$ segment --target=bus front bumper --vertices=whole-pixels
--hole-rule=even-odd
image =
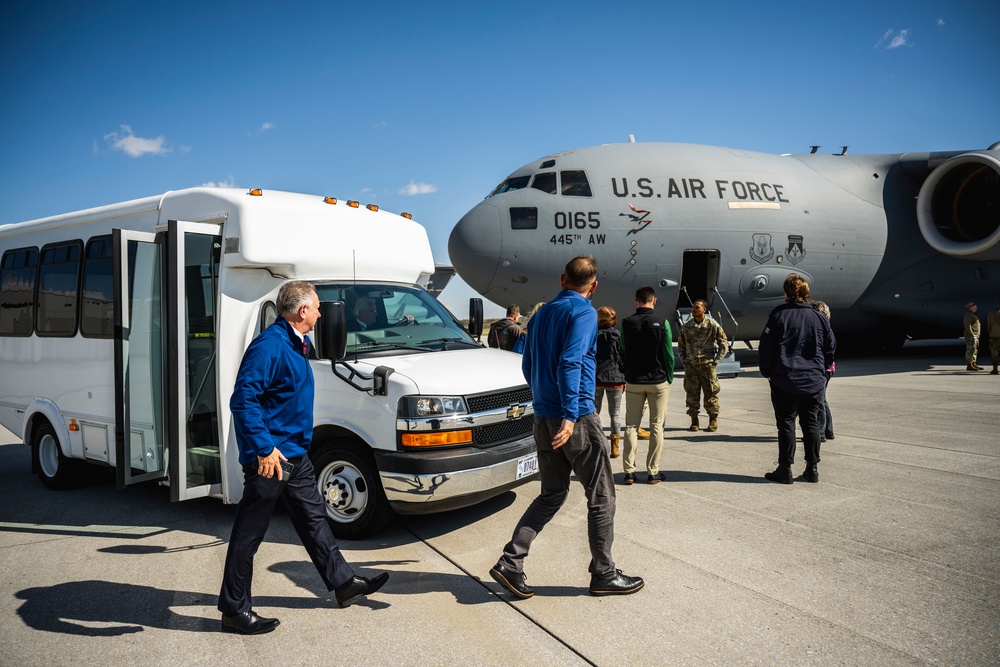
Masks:
[[[537,457],[533,437],[529,436],[508,443],[484,449],[468,447],[419,452],[394,452],[374,451],[384,491],[392,509],[401,514],[425,514],[470,506],[537,478]]]

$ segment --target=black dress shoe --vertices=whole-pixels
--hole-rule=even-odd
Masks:
[[[594,596],[613,595],[622,595],[629,594],[639,591],[644,585],[644,580],[640,577],[633,577],[624,575],[620,569],[616,569],[614,575],[607,578],[603,578],[592,575],[589,593]]]
[[[662,481],[666,481],[666,476],[665,472],[660,472],[655,475],[651,473],[647,474],[647,484],[657,484]]]
[[[231,632],[236,632],[250,635],[266,633],[275,629],[281,623],[278,619],[261,617],[251,610],[234,615],[222,615],[222,627],[224,631]]]
[[[623,481],[625,485],[631,485],[635,483],[635,473],[625,473]]]
[[[389,580],[389,573],[384,572],[373,578],[362,577],[356,575],[350,580],[336,589],[335,594],[338,604],[342,609],[356,602],[360,597],[371,594],[378,591]]]
[[[526,599],[534,596],[534,590],[526,584],[525,575],[516,571],[499,561],[490,571],[491,577],[504,588],[514,595],[522,599]]]

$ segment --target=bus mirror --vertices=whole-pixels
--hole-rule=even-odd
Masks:
[[[346,328],[346,307],[342,301],[336,302],[324,302],[320,304],[320,317],[316,324],[315,336],[317,357],[335,362],[339,361],[346,356],[347,333]]]
[[[475,338],[477,342],[480,341],[483,325],[483,302],[481,298],[470,298],[469,317],[468,332]]]

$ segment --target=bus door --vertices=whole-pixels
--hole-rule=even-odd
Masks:
[[[218,413],[216,346],[218,283],[221,248],[221,228],[214,224],[168,221],[166,232],[155,235],[123,230],[116,233],[116,278],[121,285],[117,300],[122,303],[122,327],[116,327],[116,342],[121,341],[115,364],[123,369],[116,394],[119,487],[132,483],[169,476],[172,501],[222,494],[222,470]]]

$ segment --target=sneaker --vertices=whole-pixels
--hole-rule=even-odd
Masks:
[[[616,569],[614,574],[610,577],[604,578],[592,575],[589,593],[594,596],[615,595],[622,595],[634,593],[641,589],[644,585],[644,580],[640,577],[631,577],[623,574],[620,569]]]
[[[491,577],[505,589],[517,597],[523,599],[531,598],[534,594],[534,590],[526,584],[526,578],[523,572],[517,572],[502,562],[498,562],[490,571]]]
[[[793,482],[790,466],[779,466],[773,472],[765,473],[764,478],[770,481],[785,484],[792,484]]]
[[[624,478],[624,484],[631,485],[635,483],[635,473],[625,473]]]

